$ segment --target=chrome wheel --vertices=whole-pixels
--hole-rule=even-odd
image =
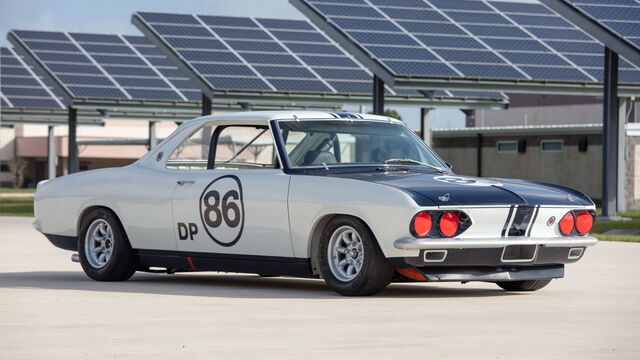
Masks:
[[[330,239],[327,249],[327,256],[330,269],[333,275],[339,280],[344,282],[348,282],[356,278],[362,267],[365,254],[363,243],[357,231],[350,226],[345,225],[335,230]]]
[[[86,232],[84,245],[86,258],[91,266],[95,268],[101,268],[105,266],[111,257],[114,245],[113,238],[113,233],[111,227],[107,221],[103,219],[97,219],[92,222]]]

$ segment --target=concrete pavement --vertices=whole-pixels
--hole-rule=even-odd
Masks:
[[[507,293],[492,284],[395,284],[376,297],[348,298],[334,294],[321,280],[281,278],[261,278],[254,275],[206,273],[166,275],[137,273],[130,281],[119,283],[99,283],[86,278],[78,264],[70,262],[71,253],[56,248],[32,228],[30,218],[0,217],[0,359],[325,359],[330,357],[356,359],[401,358],[492,359],[575,359],[637,359],[640,349],[640,244],[603,242],[588,250],[583,260],[566,268],[566,278],[554,281],[544,289],[533,293]]]

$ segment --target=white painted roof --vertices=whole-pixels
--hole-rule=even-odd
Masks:
[[[402,121],[390,117],[368,114],[348,112],[315,111],[303,110],[293,111],[249,111],[211,115],[201,117],[188,121],[188,123],[215,121],[245,122],[256,123],[264,122],[266,124],[271,120],[292,120],[297,119],[302,121],[307,120],[352,120],[356,121],[369,120],[400,122]],[[357,118],[349,117],[345,114],[353,115]]]

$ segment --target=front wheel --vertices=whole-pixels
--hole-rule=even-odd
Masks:
[[[533,291],[538,290],[544,287],[550,283],[552,279],[541,279],[539,280],[510,281],[496,282],[496,284],[505,290],[510,291]]]
[[[120,223],[113,213],[103,208],[98,208],[88,212],[83,218],[78,239],[78,250],[81,265],[84,271],[90,278],[100,281],[123,281],[131,277],[136,272],[137,262],[125,233]]]
[[[333,290],[342,295],[357,296],[376,294],[381,291],[390,283],[394,270],[393,266],[386,260],[375,238],[367,226],[359,219],[343,216],[338,216],[331,220],[324,230],[320,243],[320,270],[325,281]]]

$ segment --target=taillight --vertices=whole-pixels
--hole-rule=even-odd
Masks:
[[[574,215],[570,212],[569,212],[563,216],[559,223],[559,228],[562,234],[564,235],[568,235],[573,231],[575,223]]]
[[[424,211],[417,214],[414,218],[412,225],[412,229],[415,235],[419,237],[423,237],[427,235],[430,231],[432,226],[432,220],[431,216],[428,212]]]
[[[446,212],[441,216],[439,224],[441,234],[447,237],[451,237],[458,231],[459,223],[458,215],[455,213],[450,211]]]
[[[590,212],[582,210],[577,216],[576,219],[576,223],[575,225],[577,232],[583,235],[588,233],[591,229],[593,225],[593,216]]]

